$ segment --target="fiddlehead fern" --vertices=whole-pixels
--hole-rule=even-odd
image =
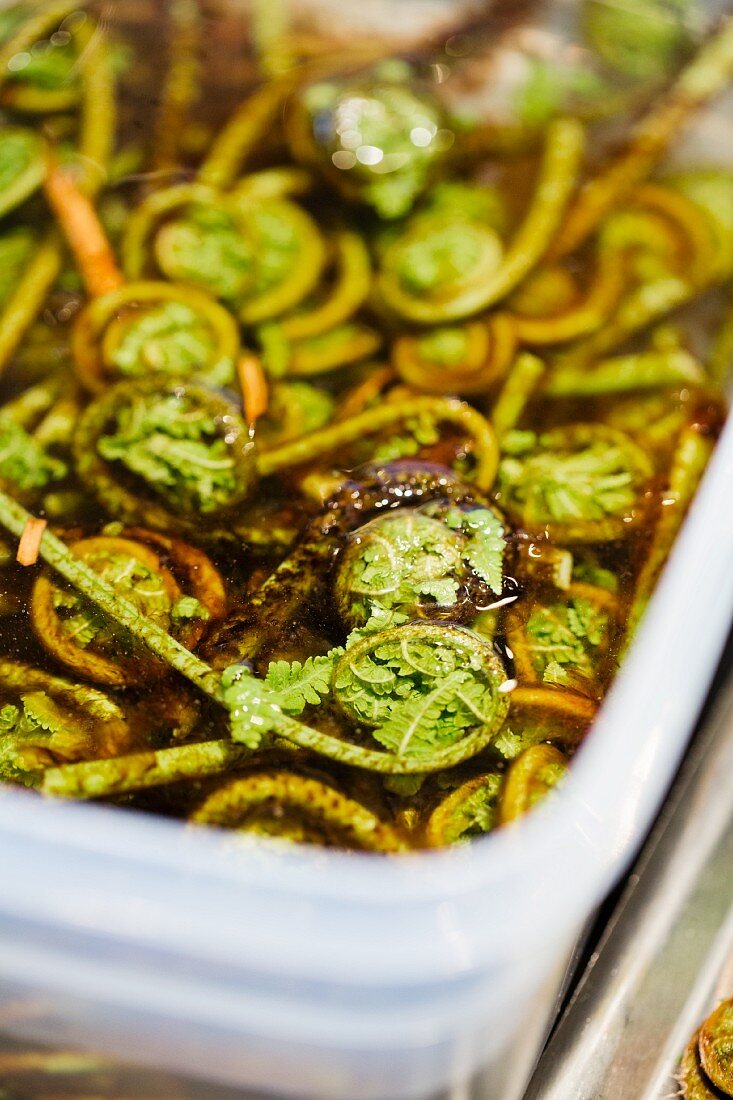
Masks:
[[[0,777],[33,786],[39,783],[46,768],[61,762],[79,760],[94,756],[111,757],[130,748],[134,738],[121,709],[111,698],[94,688],[77,684],[24,664],[5,660],[0,663],[0,689],[5,701],[0,711]]]
[[[322,513],[312,519],[290,552],[251,598],[243,612],[230,617],[212,636],[210,648],[211,658],[217,668],[238,661],[252,661],[277,637],[308,603],[326,598],[329,577],[336,557],[352,532],[366,524],[370,517],[386,510],[399,510],[408,501],[423,505],[435,500],[443,508],[452,504],[463,510],[477,503],[475,490],[440,466],[411,462],[368,467],[352,479],[347,480],[335,494],[325,501]],[[500,547],[493,546],[493,562],[497,561]],[[337,580],[336,595],[341,583]]]
[[[262,324],[296,307],[317,286],[326,257],[325,244],[316,224],[300,206],[286,197],[259,197],[241,189],[227,197],[200,183],[179,185],[150,195],[130,219],[122,246],[126,272],[132,280],[156,273],[225,300],[246,324]]]
[[[395,830],[362,805],[320,780],[290,772],[255,772],[232,781],[211,794],[190,818],[194,824],[224,827],[240,832],[332,846],[344,846],[371,851],[394,852],[403,850],[406,846]]]
[[[143,281],[126,284],[104,227],[90,199],[67,172],[54,163],[45,182],[46,197],[59,220],[87,290],[92,300],[75,323],[72,346],[76,369],[83,384],[94,392],[102,390],[106,382],[119,376],[138,377],[150,374],[201,376],[204,381],[221,385],[232,382],[239,345],[238,329],[232,316],[218,303],[193,287],[176,287],[163,282]]]
[[[460,628],[426,623],[414,623],[365,637],[348,647],[336,664],[332,681],[336,702],[350,720],[370,728],[375,739],[398,756],[428,760],[438,750],[456,747],[460,756],[461,745],[471,744],[471,755],[490,742],[505,716],[509,700],[500,689],[506,678],[500,660],[478,635]]]
[[[484,288],[500,267],[504,250],[501,238],[493,227],[467,217],[462,207],[456,207],[453,211],[419,212],[408,222],[402,235],[386,248],[381,260],[377,284],[382,299],[393,312],[408,321],[424,323],[447,322],[469,316],[486,307]]]
[[[540,800],[544,799],[551,789],[561,782],[567,772],[568,760],[558,749],[546,744],[539,744],[527,748],[512,764],[507,774],[502,788],[499,809],[499,819],[502,825],[515,821],[535,806]]]
[[[443,797],[428,818],[425,829],[425,837],[429,847],[440,847],[465,842],[490,832],[498,822],[498,807],[503,777],[498,773],[487,773],[474,776]]]
[[[58,661],[79,674],[98,683],[125,686],[160,678],[166,671],[166,665],[151,660],[125,631],[120,629],[92,604],[75,592],[61,587],[43,575],[36,580],[31,600],[32,623],[39,639]],[[211,616],[209,608],[192,593],[185,594],[171,572],[152,549],[128,538],[97,536],[72,544],[71,554],[83,561],[118,592],[130,601],[140,614],[175,636],[190,649],[201,638],[205,623]]]
[[[57,0],[36,11],[30,3],[18,4],[3,10],[0,22],[0,104],[26,114],[49,114],[70,109],[77,105],[82,93],[77,71],[78,57],[78,30],[88,17],[79,11],[79,4],[73,0]]]
[[[240,318],[246,324],[261,324],[297,306],[317,284],[325,259],[325,250],[322,237],[312,219],[297,204],[285,199],[274,199],[257,204],[242,198],[238,205],[238,213],[252,233],[258,261],[255,280],[252,289],[243,299],[238,308]]]
[[[608,666],[609,651],[616,631],[619,609],[617,598],[604,589],[576,582],[567,589],[561,599],[545,599],[527,605],[521,602],[511,609],[506,627],[507,640],[513,654],[517,678],[523,683],[541,682],[584,690],[592,695],[598,692],[598,683],[606,680],[611,670]]]
[[[470,322],[460,326],[441,326],[422,333],[401,336],[392,344],[392,361],[397,372],[404,381],[419,391],[433,393],[482,394],[505,376],[512,363],[517,343],[516,329],[513,319],[505,313],[495,313],[483,321]]]
[[[494,432],[489,423],[472,407],[460,401],[434,397],[417,397],[382,406],[333,424],[304,438],[268,451],[259,457],[258,467],[265,476],[339,449],[344,449],[367,436],[374,435],[424,415],[435,423],[441,422],[455,425],[468,440],[475,463],[472,479],[481,491],[490,488],[495,478],[498,459],[498,450]]]
[[[444,210],[416,215],[404,235],[387,248],[382,258],[378,287],[382,298],[395,313],[409,321],[432,324],[464,318],[487,308],[511,292],[536,265],[547,249],[575,183],[583,142],[582,128],[574,121],[561,120],[551,125],[548,135],[545,158],[530,208],[505,253],[499,236],[491,226],[464,213],[462,206],[457,206],[451,216]]]
[[[80,419],[73,445],[78,475],[112,512],[127,522],[141,522],[154,528],[197,529],[202,517],[209,520],[224,516],[248,496],[256,475],[252,445],[241,418],[230,403],[212,392],[183,381],[172,381],[166,387],[157,378],[119,383],[89,405]]]
[[[598,425],[575,424],[548,432],[538,437],[518,433],[516,442],[518,453],[506,455],[500,466],[498,489],[500,506],[527,531],[551,531],[562,542],[589,542],[619,539],[642,518],[644,507],[643,496],[652,475],[652,467],[645,453],[624,433]]]
[[[492,595],[501,595],[504,531],[501,519],[488,508],[462,509],[454,505],[442,510],[440,518],[427,514],[432,510],[403,510],[376,518],[353,532],[339,562],[335,585],[336,600],[343,620],[352,627],[363,627],[375,616],[396,617],[395,622],[417,617],[440,618],[457,621],[472,617],[478,604],[491,602]]]
[[[278,382],[271,387],[268,413],[258,422],[256,438],[258,444],[268,449],[296,440],[323,427],[332,420],[335,410],[335,403],[329,394],[303,381]]]
[[[128,793],[185,781],[196,781],[223,774],[248,762],[252,755],[250,750],[227,739],[187,744],[164,749],[125,753],[110,759],[95,759],[73,764],[48,767],[42,777],[42,792],[55,797],[81,799],[109,798]]]
[[[714,1086],[728,1096],[733,1094],[733,1052],[731,1045],[733,1034],[733,1000],[729,999],[722,1002],[704,1022],[699,1032],[698,1045],[701,1068]]]
[[[241,298],[255,279],[256,263],[254,241],[248,240],[232,217],[213,204],[194,206],[162,226],[155,237],[154,246],[156,264],[160,271],[172,281],[192,285],[226,301],[234,302]]]
[[[73,759],[82,756],[91,743],[89,733],[74,715],[58,706],[42,692],[28,693],[20,697],[18,704],[6,704],[0,708],[0,778],[30,786],[37,785],[45,768],[60,759]]]
[[[286,134],[296,159],[321,171],[333,186],[350,199],[356,199],[372,207],[383,218],[396,218],[406,214],[425,187],[453,139],[439,105],[425,90],[408,81],[409,73],[406,66],[396,73],[394,62],[357,79],[336,79],[307,86],[291,99],[286,116]]]
[[[618,305],[629,281],[623,260],[616,251],[600,250],[588,289],[584,294],[580,293],[575,282],[565,268],[549,265],[545,268],[538,268],[511,300],[512,309],[511,320],[517,339],[528,345],[551,345],[567,342],[594,332],[601,328]]]
[[[682,1056],[676,1075],[680,1088],[680,1094],[684,1100],[721,1100],[721,1093],[711,1082],[703,1070],[700,1057],[699,1042],[700,1033],[698,1030],[693,1036]]]
[[[235,322],[226,310],[204,294],[194,289],[153,282],[130,283],[91,302],[80,315],[74,327],[72,346],[75,368],[81,382],[94,393],[102,392],[107,384],[120,378],[144,378],[153,372],[178,378],[196,377],[214,385],[230,385],[234,378],[234,366],[239,347],[239,336]]]

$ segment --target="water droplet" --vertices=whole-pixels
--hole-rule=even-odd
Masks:
[[[346,170],[353,168],[356,163],[356,157],[353,152],[345,150],[340,150],[332,154],[332,162],[337,169]]]
[[[7,63],[8,70],[12,72],[18,72],[23,70],[31,61],[31,55],[28,51],[23,51],[12,56]]]
[[[421,148],[429,146],[433,138],[433,134],[427,127],[417,126],[410,131],[410,140],[415,146]]]
[[[356,159],[362,164],[368,166],[379,164],[384,158],[384,153],[382,149],[375,146],[363,145],[356,150]]]

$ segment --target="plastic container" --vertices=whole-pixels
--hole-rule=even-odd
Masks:
[[[252,1089],[317,1100],[404,1100],[423,1097],[484,1071],[484,1095],[500,1100],[518,1095],[527,1059],[518,1055],[517,1037],[537,1034],[537,1008],[548,1004],[547,988],[587,916],[626,866],[665,794],[709,684],[733,612],[733,508],[733,424],[727,427],[632,651],[562,792],[523,823],[458,850],[388,860],[326,851],[251,844],[110,808],[41,801],[23,791],[0,789],[0,1029],[42,1041],[81,1045]],[[433,19],[438,5],[422,4]]]

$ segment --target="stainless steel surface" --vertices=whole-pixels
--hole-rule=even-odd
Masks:
[[[733,683],[729,679],[699,736],[620,901],[579,986],[533,1076],[524,1100],[669,1100],[680,1093],[673,1074],[680,1055],[695,1028],[721,998],[733,995]]]

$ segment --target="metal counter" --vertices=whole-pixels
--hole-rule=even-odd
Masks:
[[[674,1075],[680,1056],[695,1030],[721,999],[733,996],[733,678],[729,675],[696,739],[668,799],[580,981],[538,1065],[524,1100],[668,1100],[680,1094]]]

